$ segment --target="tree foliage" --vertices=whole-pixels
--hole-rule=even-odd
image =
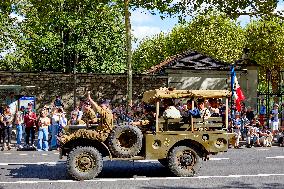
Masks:
[[[273,92],[278,92],[279,76],[280,78],[279,72],[284,66],[284,26],[283,24],[284,20],[277,18],[270,18],[268,19],[262,19],[255,21],[251,22],[246,28],[246,36],[247,46],[250,50],[250,59],[255,60],[261,67],[260,72],[261,70],[260,79],[261,83],[265,83],[266,74],[270,73],[270,77],[272,84],[272,88]],[[261,91],[267,90],[267,86],[263,85]]]
[[[133,59],[136,71],[144,71],[157,64],[169,57],[181,53],[190,49],[195,50],[222,61],[232,63],[241,56],[245,43],[245,37],[244,32],[240,25],[235,21],[230,19],[222,14],[212,12],[207,15],[199,15],[189,22],[182,25],[178,25],[167,35],[162,33],[152,38],[148,38],[143,41],[135,51]]]
[[[78,0],[44,0],[40,1],[34,0],[23,1],[18,5],[19,9],[18,14],[22,14],[26,19],[20,24],[19,29],[22,33],[21,40],[16,42],[17,50],[14,54],[8,56],[5,60],[11,64],[21,62],[24,64],[18,64],[20,70],[41,71],[48,71],[71,72],[75,63],[77,70],[83,72],[92,72],[115,73],[124,72],[125,68],[125,43],[123,19],[123,15],[121,10],[118,6],[108,3],[108,1]]]
[[[154,14],[158,12],[162,14],[162,17],[171,16],[178,16],[181,18],[188,15],[193,15],[200,12],[201,10],[207,13],[213,10],[221,11],[234,18],[240,15],[261,16],[267,17],[271,16],[283,18],[283,11],[275,11],[280,0],[257,0],[253,1],[249,0],[179,0],[127,0],[123,1],[119,0],[13,0],[9,1],[0,1],[0,8],[1,18],[0,22],[1,29],[0,50],[11,49],[12,46],[16,48],[14,52],[5,56],[5,58],[0,60],[1,65],[0,69],[11,70],[40,71],[63,71],[70,72],[76,63],[78,71],[112,73],[124,72],[126,68],[126,52],[132,50],[125,43],[125,31],[130,29],[130,24],[128,29],[124,28],[123,17],[124,19],[124,2],[128,1],[129,9],[144,8]],[[184,33],[186,38],[181,37],[178,33],[183,30],[194,33],[194,31],[185,29],[194,27],[192,25],[176,27],[170,36],[161,35],[157,37],[157,42],[156,47],[169,47],[172,40],[187,39],[192,42],[196,42],[193,49],[203,51],[210,48],[198,43],[203,41],[210,37],[206,34],[204,38],[194,39]],[[217,57],[231,62],[230,57],[238,56],[239,50],[238,44],[233,51],[237,51],[234,55],[223,47],[233,45],[223,41],[214,40],[209,45],[214,48],[207,54],[213,54]],[[161,49],[156,49],[157,63],[162,59],[183,50],[181,46],[172,46],[172,50],[161,53]],[[15,20],[12,20],[9,16],[12,12],[24,16],[25,20],[20,24],[15,25]],[[221,44],[226,44],[218,50],[215,49],[214,43]],[[146,60],[147,64],[141,65],[143,70],[153,64]],[[196,29],[196,35],[203,32],[202,26]],[[178,43],[185,44],[186,48],[194,45],[183,42]],[[147,55],[138,55],[139,59]],[[222,55],[220,49],[223,49],[225,53]],[[143,48],[151,48],[145,44]],[[205,21],[210,25],[212,21]],[[209,29],[206,25],[206,33]],[[167,39],[165,42],[163,38]]]
[[[17,29],[17,24],[16,19],[11,17],[10,14],[11,11],[16,10],[14,9],[6,3],[2,3],[4,4],[0,7],[0,53],[4,53],[2,54],[4,57],[4,54],[9,52],[13,50],[15,42],[18,40],[19,33]],[[6,65],[4,64],[0,64],[0,69],[2,69],[6,67]],[[1,55],[0,54],[0,60],[4,58]]]
[[[132,9],[139,8],[144,8],[150,11],[154,14],[158,11],[166,16],[174,16],[172,15],[183,17],[188,15],[192,15],[203,11],[207,13],[213,11],[211,10],[216,10],[221,12],[226,13],[227,16],[236,18],[241,15],[258,16],[256,17],[263,16],[268,16],[279,17],[283,18],[283,10],[275,11],[278,4],[282,1],[278,0],[177,0],[142,0],[144,1],[138,0],[133,0],[129,2]]]

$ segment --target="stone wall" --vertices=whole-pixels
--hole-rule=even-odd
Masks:
[[[10,85],[33,86],[35,87],[23,88],[18,91],[19,95],[29,95],[36,96],[37,100],[36,102],[37,108],[41,108],[44,104],[51,104],[55,100],[55,96],[58,95],[62,96],[63,102],[67,105],[67,110],[71,110],[73,106],[75,82],[73,74],[51,73],[36,73],[14,72],[0,72],[0,85]],[[88,90],[91,90],[94,98],[102,99],[108,99],[116,101],[126,100],[127,90],[127,75],[112,75],[92,74],[78,73],[76,76],[76,88],[77,104],[78,102],[78,97],[84,96]],[[167,77],[159,76],[154,76],[138,75],[133,77],[133,100],[138,99],[142,95],[144,91],[161,87],[167,87]],[[2,99],[6,97],[2,95]]]

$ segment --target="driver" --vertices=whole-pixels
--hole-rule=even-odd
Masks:
[[[100,124],[99,125],[96,129],[96,130],[99,134],[99,136],[97,138],[101,139],[103,141],[107,138],[109,134],[113,129],[113,116],[111,112],[112,111],[109,111],[105,103],[104,103],[100,106],[92,99],[90,95],[90,90],[88,93],[88,101],[89,101],[91,106],[95,109],[98,114],[100,114],[100,119],[95,120],[95,118],[91,117],[94,119],[91,121],[96,121]],[[91,110],[91,107],[90,108]]]
[[[143,114],[146,116],[144,118],[136,122],[132,122],[133,125],[137,126],[141,129],[142,133],[143,131],[152,130],[154,131],[155,129],[156,115],[155,108],[154,106],[146,105],[145,105],[143,110]]]

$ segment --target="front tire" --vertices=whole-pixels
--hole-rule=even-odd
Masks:
[[[96,148],[92,147],[85,147],[79,146],[72,150],[69,154],[67,160],[67,171],[68,173],[73,179],[78,180],[87,180],[95,178],[102,171],[103,163],[102,155],[101,154]]]
[[[195,150],[189,147],[185,146],[178,146],[174,148],[173,149],[169,155],[168,160],[169,161],[168,166],[172,173],[173,173],[177,176],[184,177],[190,177],[194,176],[200,167],[199,168],[199,164],[200,158]]]

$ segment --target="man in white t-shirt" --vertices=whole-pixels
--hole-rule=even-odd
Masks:
[[[279,120],[278,116],[279,112],[278,111],[279,105],[276,103],[275,103],[272,110],[271,109],[271,114],[272,130],[273,134],[279,130]]]
[[[164,110],[163,117],[166,118],[181,118],[181,114],[179,110],[174,106],[174,102],[170,99],[169,100],[165,100],[164,102],[165,108],[165,112]]]

